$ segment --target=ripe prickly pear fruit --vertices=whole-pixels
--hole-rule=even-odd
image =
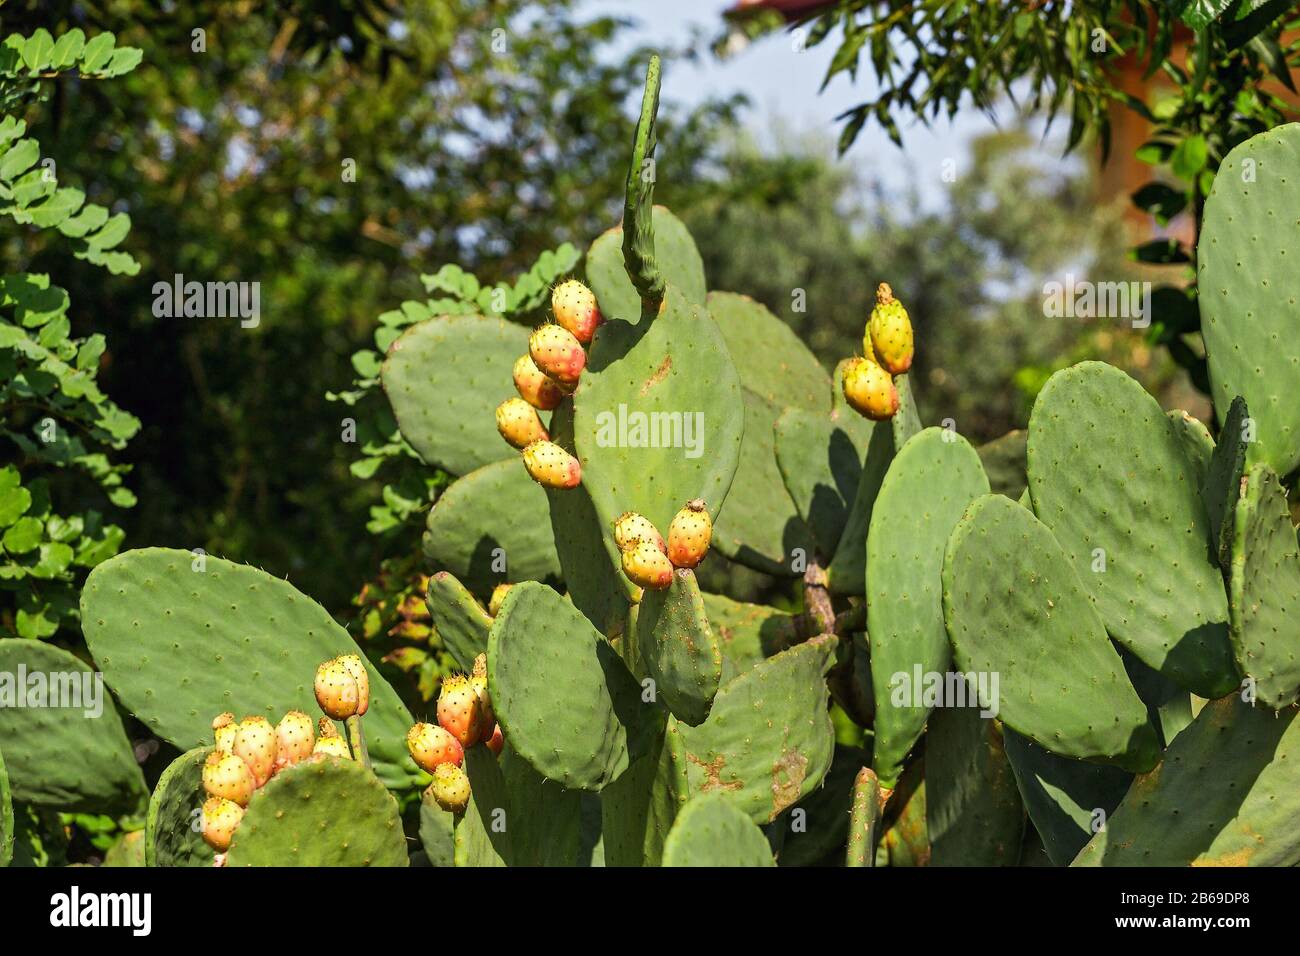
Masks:
[[[357,684],[358,692],[358,699],[356,711],[356,716],[362,716],[368,711],[369,697],[369,676],[361,657],[355,653],[341,656],[337,659],[347,671]]]
[[[460,767],[450,763],[445,763],[438,766],[433,772],[433,781],[425,792],[430,797],[443,809],[452,812],[462,812],[467,805],[470,795],[470,783],[468,777]]]
[[[219,853],[225,852],[229,847],[235,830],[242,819],[244,811],[240,805],[230,800],[213,796],[204,801],[201,813],[202,837],[207,844]]]
[[[512,585],[508,583],[503,583],[495,586],[491,596],[488,609],[490,616],[496,617],[499,612],[506,595],[509,591]]]
[[[647,539],[637,539],[631,546],[622,551],[622,567],[625,574],[633,583],[644,588],[659,590],[669,587],[672,579],[673,567],[666,554],[653,542]]]
[[[286,713],[276,727],[277,749],[276,764],[277,768],[294,765],[310,756],[314,748],[315,738],[313,724],[310,717],[301,711],[294,710]]]
[[[558,324],[568,331],[583,345],[590,343],[602,319],[594,293],[579,280],[568,280],[553,288],[551,300],[552,310]]]
[[[540,440],[532,443],[522,450],[522,456],[525,467],[531,478],[546,487],[560,489],[574,488],[581,482],[581,466],[577,459],[555,443],[545,440]]]
[[[463,748],[459,741],[450,733],[441,726],[427,723],[416,723],[409,732],[406,739],[408,748],[415,763],[427,772],[432,773],[442,764],[449,763],[459,766],[463,759]]]
[[[313,747],[312,758],[331,756],[340,757],[346,759],[352,759],[352,755],[345,740],[341,736],[319,737]]]
[[[638,513],[629,511],[622,514],[615,522],[613,528],[615,541],[620,552],[629,549],[637,540],[648,540],[667,554],[667,546],[662,535],[647,518]]]
[[[888,420],[897,412],[899,405],[899,395],[891,377],[881,366],[862,358],[854,358],[846,368],[843,379],[843,392],[848,403],[861,414],[874,421]]]
[[[480,727],[479,740],[487,740],[491,735],[492,729],[496,724],[488,689],[487,666],[486,654],[480,653],[475,659],[469,680],[470,686],[478,698],[479,702]]]
[[[551,410],[557,407],[564,398],[564,391],[543,373],[529,355],[522,355],[513,365],[513,378],[516,388],[520,395],[527,403],[540,410]]]
[[[482,709],[478,695],[471,686],[468,678],[463,675],[452,675],[443,679],[436,707],[438,723],[465,747],[470,747],[479,740],[482,732]]]
[[[208,795],[232,801],[240,806],[246,806],[257,785],[252,771],[244,760],[230,752],[218,749],[212,751],[205,760],[201,773],[202,783],[205,791]]]
[[[902,374],[908,371],[912,363],[914,347],[912,326],[906,310],[900,302],[894,298],[890,285],[881,282],[877,291],[877,303],[868,321],[867,334],[871,347],[869,352],[864,345],[864,352],[873,353],[876,362],[892,375]]]
[[[212,725],[214,732],[216,747],[229,752],[233,750],[234,737],[238,729],[233,713],[225,712],[213,719]]]
[[[326,715],[336,720],[344,720],[356,713],[359,705],[360,692],[356,681],[346,666],[338,658],[321,663],[316,674],[314,689],[318,704]]]
[[[571,392],[576,386],[586,363],[586,354],[581,343],[572,333],[559,325],[548,324],[538,327],[529,338],[529,354],[536,366],[565,392]]]
[[[263,786],[275,771],[278,744],[276,729],[265,717],[251,716],[244,719],[239,725],[233,746],[233,753],[247,764],[253,775],[257,787]]]
[[[693,499],[675,515],[670,525],[668,537],[668,557],[674,567],[694,568],[701,562],[707,553],[711,539],[712,523],[703,499]]]
[[[497,428],[502,437],[513,447],[521,449],[534,441],[549,439],[549,434],[543,425],[534,407],[518,397],[507,399],[498,406],[495,413]]]
[[[499,756],[503,748],[504,742],[503,734],[500,727],[499,723],[494,723],[491,734],[487,736],[485,743],[489,750],[495,755]]]

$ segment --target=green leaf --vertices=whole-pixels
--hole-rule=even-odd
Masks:
[[[1172,171],[1181,179],[1192,182],[1206,165],[1208,158],[1208,145],[1203,135],[1195,134],[1184,139],[1175,147],[1169,159]]]
[[[37,547],[41,540],[43,531],[42,523],[38,518],[27,516],[19,519],[8,528],[0,541],[6,551],[15,554],[27,553]]]

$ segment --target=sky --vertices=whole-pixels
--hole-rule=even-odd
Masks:
[[[661,96],[666,99],[692,105],[711,96],[745,92],[752,104],[744,120],[761,135],[770,132],[776,119],[799,132],[812,129],[834,143],[842,125],[834,117],[868,98],[875,86],[868,69],[861,70],[855,83],[846,73],[837,76],[823,93],[817,92],[838,42],[838,32],[818,46],[795,53],[791,36],[782,32],[762,39],[726,61],[708,55],[697,64],[678,62],[665,69]],[[843,161],[864,165],[888,187],[917,187],[924,205],[937,205],[943,196],[943,160],[955,159],[958,175],[966,164],[966,141],[994,126],[976,110],[965,110],[951,123],[941,117],[932,127],[899,119],[905,148],[900,151],[877,126],[868,123]],[[630,42],[684,44],[691,36],[692,26],[699,26],[710,37],[722,32],[722,11],[731,5],[730,0],[586,0],[590,13],[616,13],[636,19],[639,24]]]

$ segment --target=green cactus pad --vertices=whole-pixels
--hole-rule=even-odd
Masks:
[[[624,263],[623,248],[623,230],[620,226],[607,231],[595,240],[587,253],[586,268],[587,281],[597,298],[604,319],[620,319],[633,324],[641,319],[641,299],[628,276]],[[665,207],[656,205],[653,212],[655,262],[666,282],[679,290],[691,303],[704,304],[706,300],[706,284],[702,260],[696,246],[685,225]]]
[[[1042,748],[1026,737],[1004,727],[1003,738],[1006,752],[1028,815],[1041,839],[1045,851],[1053,866],[1067,866],[1091,837],[1095,827],[1108,819],[1123,798],[1134,776],[1119,768],[1061,757]]]
[[[893,788],[909,751],[923,732],[929,709],[915,700],[904,706],[892,705],[898,674],[910,682],[915,668],[925,674],[946,672],[950,656],[944,622],[940,579],[945,547],[952,530],[972,500],[989,492],[989,484],[977,453],[964,438],[946,429],[931,427],[911,438],[896,454],[876,497],[866,544],[866,586],[873,685],[876,707],[873,767],[884,787]]]
[[[1199,487],[1204,487],[1204,482],[1215,447],[1214,440],[1205,424],[1184,410],[1175,409],[1168,412],[1167,416],[1173,425],[1189,464],[1197,478]]]
[[[744,362],[743,389],[756,394],[769,404],[779,407],[795,407],[828,414],[831,410],[832,381],[817,359],[790,327],[756,300],[741,294],[717,291],[708,293],[707,304],[733,358],[739,357]]]
[[[254,794],[231,842],[226,866],[381,867],[406,867],[409,861],[397,802],[374,774],[352,760],[336,757],[315,758],[281,770]]]
[[[893,432],[896,447],[901,448],[909,439],[922,430],[924,426],[920,418],[919,411],[912,391],[910,374],[900,374],[893,379],[899,395],[899,409],[890,420],[890,427]]]
[[[422,795],[420,807],[419,837],[421,846],[431,867],[455,867],[455,814],[440,807],[428,795]]]
[[[146,848],[145,833],[140,829],[123,834],[105,853],[102,866],[110,868],[127,867],[143,867],[147,865],[145,861]]]
[[[692,726],[702,723],[707,717],[721,680],[722,656],[718,639],[713,634],[694,574],[688,569],[675,569],[669,589],[647,590],[641,600],[636,624],[637,656],[644,663],[647,675],[654,680],[662,702],[677,719]]]
[[[931,716],[926,734],[927,828],[931,844],[931,866],[1014,866],[1020,858],[1025,813],[1004,746],[1002,731],[994,720],[981,717],[975,708],[937,708]]]
[[[164,771],[153,791],[147,813],[145,831],[145,865],[167,867],[211,867],[215,853],[203,840],[197,814],[206,798],[202,783],[202,766],[213,747],[207,746],[193,749],[176,758]]]
[[[863,767],[856,776],[854,781],[848,831],[846,854],[846,867],[861,868],[875,866],[876,848],[880,828],[882,805],[879,781],[874,772],[867,767]]]
[[[489,633],[489,679],[494,709],[505,735],[517,752],[545,777],[571,789],[599,790],[617,777],[648,748],[647,732],[652,730],[660,708],[643,703],[641,688],[608,642],[575,607],[545,585],[527,581],[510,589]]]
[[[1201,697],[1215,698],[1231,691],[1237,682],[1227,632],[1227,600],[1220,569],[1210,558],[1209,527],[1194,466],[1189,463],[1178,434],[1156,401],[1132,378],[1105,363],[1086,362],[1054,374],[1037,397],[1031,417],[1028,450],[1030,489],[1034,512],[1055,535],[1113,637],[1150,666]]]
[[[0,867],[7,867],[12,858],[15,830],[15,824],[12,800],[7,773],[2,754],[0,754]]]
[[[685,755],[679,734],[660,733],[655,737],[650,751],[632,763],[626,772],[601,792],[602,828],[606,864],[610,866],[661,866],[664,843],[679,810],[689,797]]]
[[[81,598],[82,628],[90,651],[122,704],[161,737],[184,750],[212,742],[211,719],[221,712],[265,716],[274,723],[289,709],[317,713],[313,684],[317,665],[328,658],[359,651],[349,635],[321,606],[288,583],[260,570],[210,556],[199,558],[187,551],[151,548],[125,552],[97,566],[88,577]],[[394,690],[368,662],[371,701],[363,724],[376,774],[393,790],[415,786],[425,777],[406,752],[405,735],[414,721]]]
[[[487,651],[487,637],[493,620],[481,605],[456,577],[447,572],[438,572],[430,577],[427,595],[427,605],[433,625],[443,645],[459,667],[467,672],[471,670],[476,656]]]
[[[111,694],[90,667],[64,649],[32,640],[0,639],[0,739],[3,743],[9,789],[13,801],[68,810],[121,814],[142,810],[149,794]],[[99,708],[94,717],[86,714]]]
[[[1135,771],[1149,770],[1159,758],[1158,742],[1144,706],[1127,679],[1122,663],[1068,558],[1049,530],[1026,510],[1003,496],[990,495],[976,499],[956,526],[949,541],[942,571],[944,613],[955,662],[961,672],[999,676],[998,716],[1007,725],[1063,756],[1110,762]]]
[[[703,593],[702,597],[705,611],[713,633],[718,638],[723,659],[723,683],[748,668],[796,643],[798,639],[797,616],[767,606],[737,601],[721,595]]]
[[[681,735],[691,793],[695,794],[722,791],[757,823],[768,823],[820,785],[833,757],[834,734],[827,707],[824,677],[832,661],[836,639],[828,636],[816,638],[769,658],[734,679],[719,691],[708,719],[696,728],[673,722],[668,732]]]
[[[1210,540],[1223,570],[1229,570],[1232,562],[1235,514],[1238,500],[1241,496],[1241,480],[1245,471],[1248,443],[1245,439],[1249,412],[1243,399],[1238,397],[1233,400],[1220,432],[1220,439],[1205,470],[1201,489],[1210,529]]]
[[[1146,706],[1151,723],[1159,731],[1162,748],[1192,721],[1192,695],[1145,664],[1128,651],[1121,649],[1121,656],[1130,682]]]
[[[977,447],[977,451],[987,476],[991,491],[1016,500],[1026,490],[1028,481],[1026,456],[1027,446],[1027,432],[1023,430],[1012,430],[1001,437]]]
[[[381,370],[381,381],[403,437],[428,464],[443,468],[455,475],[465,475],[494,461],[516,458],[518,453],[502,439],[495,425],[495,409],[501,402],[517,395],[513,382],[513,364],[528,351],[528,329],[501,319],[469,314],[431,318],[411,326],[390,346]]]
[[[1300,355],[1294,347],[1296,299],[1300,294],[1300,273],[1294,260],[1300,211],[1300,124],[1290,123],[1259,134],[1234,147],[1221,163],[1206,203],[1197,250],[1199,305],[1212,394],[1219,419],[1224,422],[1233,397],[1244,396],[1257,426],[1257,441],[1249,446],[1250,461],[1268,463],[1278,475],[1287,475],[1300,465],[1300,404],[1295,401],[1296,384],[1300,379]]]
[[[1077,856],[1074,866],[1293,866],[1300,863],[1300,830],[1295,825],[1300,784],[1300,726],[1294,706],[1278,712],[1244,703],[1237,694],[1206,703],[1192,724],[1171,743],[1160,766],[1138,777],[1106,825]]]
[[[870,758],[866,752],[854,747],[836,744],[832,762],[821,786],[783,814],[768,829],[780,828],[783,832],[783,839],[777,855],[778,865],[785,867],[819,866],[832,854],[841,852],[847,839],[855,778]]]
[[[518,456],[482,467],[456,480],[437,501],[429,513],[422,541],[424,555],[433,568],[451,571],[472,590],[486,595],[498,583],[528,580],[559,580],[561,571],[550,524],[546,491],[529,476]]]
[[[877,852],[877,866],[882,858],[892,867],[923,867],[929,865],[931,853],[927,821],[927,787],[925,777],[925,762],[922,757],[910,763],[894,789],[889,793],[884,812],[880,842]]]
[[[1300,549],[1291,521],[1285,489],[1267,465],[1258,464],[1249,470],[1242,494],[1235,507],[1235,533],[1231,553],[1231,634],[1236,660],[1241,672],[1254,680],[1257,699],[1275,710],[1295,702],[1300,693]]]
[[[863,595],[865,591],[866,540],[876,498],[893,458],[896,447],[893,428],[878,427],[872,430],[852,506],[827,572],[828,587],[834,592],[843,595]]]
[[[740,809],[723,795],[706,793],[692,798],[682,809],[667,837],[663,855],[663,865],[667,867],[773,867],[775,863],[766,838],[757,825]]]
[[[704,498],[714,519],[724,502],[738,463],[745,415],[739,379],[721,336],[705,308],[689,303],[673,284],[668,285],[660,314],[638,326],[616,321],[601,326],[591,348],[588,367],[574,396],[574,435],[585,486],[603,528],[611,535],[613,523],[625,510],[637,511],[666,533],[673,516],[689,499]]]

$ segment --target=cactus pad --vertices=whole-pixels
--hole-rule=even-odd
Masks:
[[[719,595],[704,593],[702,597],[705,611],[713,633],[718,638],[723,658],[723,684],[740,672],[792,645],[797,642],[797,616],[763,605],[741,602]]]
[[[1222,161],[1206,204],[1197,250],[1199,305],[1212,394],[1220,421],[1225,421],[1233,397],[1244,396],[1257,425],[1257,441],[1249,447],[1249,460],[1267,462],[1279,475],[1287,475],[1300,465],[1300,404],[1295,401],[1296,384],[1300,379],[1300,354],[1293,346],[1296,330],[1296,302],[1300,292],[1300,273],[1294,260],[1300,222],[1300,124],[1290,123],[1259,134],[1234,147]]]
[[[227,866],[364,866],[403,867],[408,865],[406,842],[396,801],[371,772],[352,760],[336,757],[315,758],[281,770],[254,794],[234,835],[227,857]]]
[[[521,461],[514,457],[482,467],[456,480],[439,498],[429,513],[423,539],[423,552],[433,568],[451,571],[472,590],[486,595],[498,583],[528,580],[559,580],[560,568],[549,519],[549,506],[545,490],[530,478]]]
[[[755,823],[723,795],[706,793],[692,798],[680,812],[666,840],[662,865],[669,867],[770,867],[775,865],[766,837]]]
[[[7,773],[2,754],[0,754],[0,867],[6,867],[12,858],[15,830],[15,824],[12,800]]]
[[[978,447],[977,451],[988,478],[990,489],[993,493],[1002,494],[1014,500],[1018,499],[1028,486],[1026,457],[1027,445],[1027,432],[1017,429]]]
[[[1151,769],[1159,757],[1158,743],[1144,706],[1127,679],[1122,663],[1068,558],[1047,528],[1025,509],[1001,495],[989,495],[975,500],[957,525],[948,543],[942,574],[945,618],[957,669],[979,675],[999,675],[998,715],[1007,725],[1063,756],[1111,762],[1136,771]]]
[[[471,671],[476,656],[487,651],[487,636],[493,620],[470,592],[449,572],[438,572],[430,577],[427,595],[427,604],[433,625],[443,645],[461,669]]]
[[[165,769],[153,791],[147,813],[145,831],[145,865],[167,867],[211,867],[215,853],[203,840],[197,814],[205,798],[202,782],[202,766],[213,747],[199,747],[180,755]]]
[[[1167,416],[1173,425],[1189,464],[1198,480],[1198,487],[1204,488],[1205,477],[1216,446],[1214,440],[1205,424],[1184,410],[1175,409],[1168,412]]]
[[[595,294],[603,316],[607,319],[619,319],[635,324],[641,319],[641,298],[628,276],[624,263],[623,248],[623,228],[616,227],[607,231],[595,240],[587,253],[586,270],[587,281]],[[685,225],[664,206],[654,206],[653,217],[655,260],[657,267],[667,283],[676,287],[691,302],[704,305],[706,298],[706,283],[702,261],[698,250]]]
[[[837,594],[860,595],[865,593],[866,539],[877,495],[897,448],[893,429],[886,427],[873,428],[850,511],[833,557],[827,570],[829,588]]]
[[[352,639],[321,606],[288,583],[260,570],[210,556],[197,557],[187,551],[151,548],[125,552],[97,566],[88,577],[81,598],[82,627],[88,646],[106,679],[126,707],[161,737],[186,750],[212,741],[211,718],[224,711],[261,715],[276,723],[288,709],[316,713],[313,679],[319,661],[359,651]],[[414,720],[391,687],[366,660],[372,701],[363,723],[375,771],[393,790],[417,785],[423,776],[406,752],[405,735]]]
[[[647,590],[641,600],[636,624],[637,656],[644,663],[647,675],[654,680],[662,702],[678,720],[693,726],[704,722],[719,686],[722,669],[722,657],[718,639],[713,634],[694,574],[688,569],[675,569],[670,587],[661,591]]]
[[[1105,363],[1086,362],[1054,374],[1037,397],[1031,417],[1028,450],[1030,489],[1035,514],[1053,531],[1113,637],[1151,667],[1197,695],[1213,699],[1230,691],[1237,684],[1227,632],[1227,600],[1220,569],[1210,558],[1209,527],[1195,469],[1189,462],[1177,433],[1158,403],[1132,378]]]
[[[779,865],[785,867],[817,866],[844,847],[848,834],[855,778],[869,760],[869,754],[855,747],[836,744],[832,762],[821,786],[788,810],[770,826],[769,830],[780,828],[784,834],[777,856]]]
[[[882,807],[881,792],[878,779],[872,770],[864,766],[858,773],[854,781],[846,851],[846,867],[875,867],[876,845],[880,829]]]
[[[626,772],[601,792],[602,826],[606,863],[611,866],[657,866],[661,864],[665,840],[678,812],[689,796],[685,756],[679,735],[662,733],[655,736],[651,750],[632,763]]]
[[[1013,866],[1019,861],[1024,824],[1024,809],[1004,746],[1002,732],[995,720],[981,717],[975,708],[937,708],[930,718],[926,738],[927,798],[927,828],[931,844],[931,866]]]
[[[1204,473],[1201,489],[1210,529],[1210,542],[1222,569],[1229,570],[1232,560],[1235,514],[1247,457],[1246,431],[1248,426],[1248,410],[1243,399],[1239,396],[1233,400],[1220,432],[1220,439],[1214,449]]]
[[[447,315],[412,324],[390,347],[381,369],[381,381],[403,436],[427,464],[441,467],[455,475],[465,475],[485,465],[517,454],[497,433],[494,412],[499,403],[516,395],[512,373],[514,362],[528,350],[528,330],[505,320],[474,315]]]

